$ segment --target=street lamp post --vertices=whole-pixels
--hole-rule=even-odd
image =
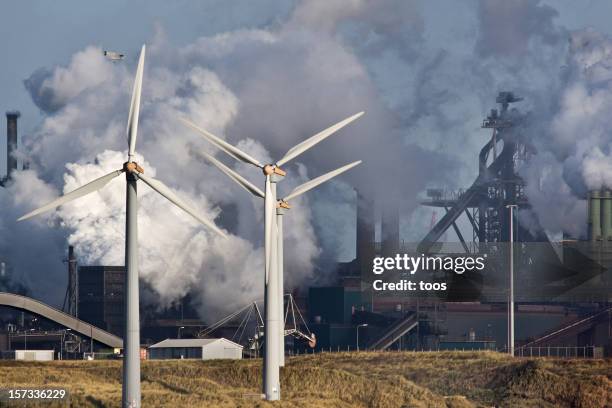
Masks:
[[[515,341],[514,326],[514,224],[513,220],[514,218],[514,210],[517,206],[513,204],[511,205],[507,205],[510,211],[510,231],[509,235],[510,255],[509,263],[510,267],[509,274],[509,296],[508,319],[508,347],[510,355],[514,356]]]
[[[361,324],[357,325],[356,330],[356,341],[357,351],[359,351],[359,328],[363,327],[367,327],[368,325],[366,322],[365,324]]]
[[[24,332],[24,351],[27,351],[27,335],[28,331],[26,329]],[[31,328],[33,329],[28,330],[31,332],[32,332],[36,329]]]
[[[185,328],[186,327],[183,326],[179,327],[178,332],[178,338],[181,339],[181,330]]]

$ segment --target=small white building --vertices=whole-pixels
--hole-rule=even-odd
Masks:
[[[149,359],[200,359],[204,360],[215,359],[242,359],[243,346],[240,345],[224,338],[218,338],[216,339],[166,339],[149,347]]]
[[[54,350],[15,350],[14,352],[15,360],[32,361],[50,361],[54,360]]]

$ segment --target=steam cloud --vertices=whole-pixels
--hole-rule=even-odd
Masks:
[[[612,168],[601,164],[609,157],[610,60],[611,40],[592,31],[570,33],[553,22],[557,11],[534,0],[503,2],[484,0],[451,31],[456,35],[441,45],[427,38],[426,3],[395,1],[300,1],[285,21],[266,28],[236,30],[200,38],[182,47],[173,46],[160,28],[148,47],[138,145],[139,163],[231,233],[229,240],[221,240],[140,184],[140,239],[141,277],[157,292],[159,304],[168,304],[189,292],[195,295],[204,317],[213,318],[263,294],[262,203],[231,183],[216,169],[193,158],[192,148],[213,153],[258,185],[263,179],[255,169],[228,159],[177,121],[183,115],[264,161],[278,158],[299,141],[353,113],[365,110],[366,115],[289,165],[289,177],[279,185],[280,195],[307,179],[354,160],[362,158],[365,162],[338,181],[296,201],[285,219],[287,285],[293,287],[329,277],[331,262],[352,245],[354,209],[352,186],[367,194],[398,202],[409,225],[403,228],[404,238],[420,239],[431,217],[418,208],[417,195],[430,185],[464,186],[475,178],[477,152],[489,135],[478,127],[499,90],[512,90],[525,97],[533,119],[526,124],[539,153],[521,170],[528,183],[527,193],[544,228],[579,233],[584,223],[584,194],[587,188],[612,187]],[[125,63],[114,64],[104,59],[100,48],[90,46],[76,53],[66,66],[39,69],[24,82],[34,101],[45,114],[44,122],[25,142],[24,150],[32,169],[20,173],[11,187],[0,191],[0,204],[9,216],[0,222],[4,246],[0,248],[36,297],[57,304],[63,296],[65,240],[74,245],[82,264],[123,264],[124,182],[115,180],[104,190],[31,222],[15,224],[12,219],[60,194],[121,166],[126,156],[125,124],[135,64],[134,51]],[[550,209],[551,193],[555,198],[556,208]],[[468,28],[476,20],[478,30]]]

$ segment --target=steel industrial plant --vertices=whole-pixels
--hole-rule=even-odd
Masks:
[[[124,406],[140,406],[140,358],[208,358],[231,348],[231,358],[262,357],[265,368],[262,394],[269,400],[281,399],[279,371],[286,356],[317,350],[497,350],[520,355],[592,357],[612,355],[612,191],[605,189],[590,191],[584,220],[589,234],[552,240],[536,218],[520,218],[521,211],[531,208],[519,168],[537,153],[523,124],[527,116],[519,110],[522,98],[510,91],[500,92],[496,101],[499,106],[491,110],[480,126],[492,135],[476,156],[478,171],[472,184],[459,192],[430,187],[420,201],[431,216],[431,227],[419,242],[403,242],[400,237],[400,202],[376,198],[356,190],[355,259],[328,266],[326,286],[290,287],[284,284],[283,272],[292,268],[292,258],[283,256],[283,220],[291,200],[361,163],[353,162],[300,185],[282,199],[277,198],[276,185],[286,174],[281,167],[310,148],[324,148],[324,139],[354,121],[345,131],[346,143],[350,143],[350,130],[362,113],[351,116],[293,147],[277,163],[265,164],[190,121],[182,120],[218,149],[263,171],[265,185],[263,190],[206,152],[193,152],[224,172],[218,176],[224,183],[226,176],[263,202],[264,215],[265,270],[257,271],[265,282],[265,292],[217,322],[204,320],[197,314],[190,294],[164,310],[139,301],[136,183],[140,180],[220,236],[226,234],[183,202],[167,186],[147,175],[135,160],[136,139],[144,70],[144,46],[136,72],[128,122],[128,157],[124,166],[22,217],[28,218],[100,189],[125,172],[127,186],[126,265],[80,265],[73,247],[67,247],[65,298],[61,311],[28,296],[29,288],[12,284],[13,266],[3,262],[0,277],[1,330],[0,349],[6,359],[22,350],[54,350],[54,358],[95,358],[108,353],[124,360]],[[445,270],[434,270],[419,278],[443,284],[446,290],[409,293],[372,290],[373,259],[404,254],[452,258],[471,256],[486,260],[482,269],[460,274]],[[17,161],[19,112],[7,112],[7,174],[1,185],[9,187],[15,175],[28,165]],[[367,161],[368,151],[356,159]],[[411,279],[398,273],[398,279]]]

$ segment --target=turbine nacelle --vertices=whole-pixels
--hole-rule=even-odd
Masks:
[[[277,201],[277,208],[285,209],[289,209],[291,208],[288,202],[283,199],[281,199]]]
[[[286,172],[278,166],[276,165],[268,164],[263,166],[263,172],[265,176],[277,175],[282,177],[286,176]]]
[[[122,170],[123,172],[132,173],[137,173],[142,174],[144,173],[144,169],[138,165],[138,163],[132,161],[128,161],[123,164],[123,168]]]

